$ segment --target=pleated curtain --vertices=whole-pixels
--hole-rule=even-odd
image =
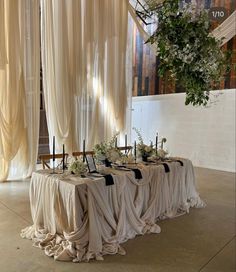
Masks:
[[[0,0],[0,181],[13,178],[20,178],[29,176],[34,169],[36,164],[38,144],[39,126],[39,71],[40,65],[39,34],[39,0],[26,0],[16,1]]]
[[[60,153],[63,142],[66,146],[66,152],[81,150],[83,138],[86,140],[86,148],[91,149],[95,143],[108,139],[116,132],[123,131],[125,127],[127,104],[126,64],[128,5],[127,0],[66,0],[41,0],[41,27],[43,82],[50,142],[52,142],[52,137],[56,135],[56,150]]]

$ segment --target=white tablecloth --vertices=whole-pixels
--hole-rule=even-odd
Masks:
[[[102,256],[106,254],[126,254],[120,244],[138,235],[148,233],[160,233],[160,227],[156,224],[158,220],[177,216],[189,212],[189,207],[204,207],[204,203],[200,198],[195,187],[194,169],[190,160],[182,159],[184,164],[182,167],[179,162],[168,162],[170,172],[166,174],[163,165],[140,166],[143,179],[135,179],[134,172],[121,171],[110,169],[115,185],[105,186],[105,178],[82,178],[71,175],[52,174],[44,170],[33,173],[30,186],[30,200],[33,225],[22,230],[21,237],[34,240],[34,245],[44,250],[46,255],[52,256],[57,260],[78,262],[92,259],[103,260]]]

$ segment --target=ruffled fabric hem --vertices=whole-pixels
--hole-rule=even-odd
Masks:
[[[88,262],[93,259],[98,261],[102,261],[104,255],[114,255],[116,254],[125,255],[126,253],[125,249],[121,246],[119,242],[109,243],[105,243],[103,244],[101,252],[97,252],[89,251],[89,247],[88,242],[85,246],[76,241],[72,242],[66,239],[63,235],[47,233],[45,229],[38,229],[33,225],[22,230],[20,234],[22,238],[33,240],[33,246],[37,247],[43,250],[47,256],[52,257],[56,260],[61,261],[84,262]],[[161,228],[156,224],[147,221],[140,234],[143,235],[147,233],[161,233]],[[126,241],[132,238],[137,235],[137,234],[130,237],[126,237]]]
[[[38,229],[33,225],[26,228],[21,231],[21,237],[27,239],[33,240],[33,246],[37,247],[43,250],[47,256],[52,257],[56,260],[61,261],[84,262],[88,262],[93,259],[99,261],[104,260],[103,255],[113,255],[117,254],[124,255],[127,253],[122,246],[118,242],[110,243],[105,243],[103,244],[101,252],[97,252],[89,251],[89,244],[82,245],[76,241],[72,242],[68,240],[62,235],[47,233],[46,229]],[[198,197],[193,198],[189,199],[186,203],[181,204],[179,208],[171,211],[167,211],[164,215],[159,216],[158,220],[163,220],[169,218],[174,218],[182,215],[188,213],[191,207],[199,208],[203,208],[207,205]],[[141,232],[135,234],[130,237],[126,237],[125,241],[129,240],[139,234],[143,235],[149,233],[155,233],[157,234],[161,232],[161,228],[157,224],[147,221]]]

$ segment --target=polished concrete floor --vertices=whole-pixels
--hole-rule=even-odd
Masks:
[[[231,173],[200,168],[196,168],[196,174],[199,192],[203,200],[207,203],[207,207],[203,209],[192,209],[189,214],[173,219],[160,222],[162,230],[161,234],[156,235],[152,234],[137,237],[129,241],[123,245],[127,252],[125,256],[116,255],[114,256],[105,256],[104,262],[92,261],[89,263],[74,263],[58,262],[45,255],[42,250],[32,247],[32,241],[21,239],[19,234],[21,229],[31,224],[30,207],[28,193],[29,181],[13,181],[0,184],[0,271],[3,272],[53,271],[58,272],[62,271],[105,272],[109,271],[116,272],[120,271],[125,272],[157,272],[161,271],[170,272],[178,271],[183,272],[201,271],[202,272],[236,272],[235,255],[235,174]]]

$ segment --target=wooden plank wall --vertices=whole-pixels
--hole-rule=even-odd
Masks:
[[[159,62],[158,57],[150,50],[149,46],[145,44],[138,31],[134,26],[133,35],[134,39],[133,40],[133,96],[142,96],[147,95],[166,94],[180,92],[184,92],[183,88],[177,85],[177,86],[167,80],[167,77],[160,78],[157,74],[157,70]],[[232,50],[232,56],[231,60],[232,68],[230,73],[226,75],[218,87],[217,85],[215,89],[223,89],[236,88],[236,72],[234,67],[236,66],[236,37],[234,37],[222,48]],[[224,7],[227,9],[229,16],[236,8],[236,0],[206,0],[204,1],[198,0],[197,3],[206,7],[204,8],[215,7]],[[220,24],[215,22],[211,25],[213,29]]]

